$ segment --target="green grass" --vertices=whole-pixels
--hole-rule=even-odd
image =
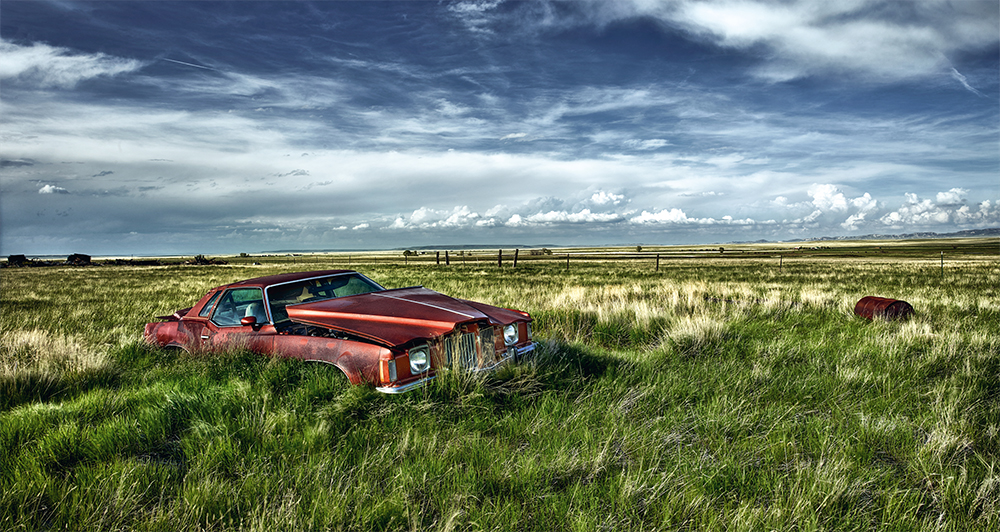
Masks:
[[[443,293],[531,311],[539,347],[536,357],[481,380],[450,374],[411,394],[388,396],[350,384],[329,366],[265,358],[241,351],[203,357],[149,348],[139,341],[143,322],[189,305],[211,287],[238,279],[286,271],[338,267],[342,257],[313,256],[252,265],[4,269],[0,332],[0,530],[793,530],[996,530],[1000,523],[1000,367],[1000,258],[992,241],[957,246],[942,277],[937,248],[864,256],[878,247],[853,244],[859,256],[784,258],[781,270],[772,258],[663,259],[658,272],[649,260],[560,262],[536,260],[498,270],[494,262],[441,264],[351,260],[355,267],[391,288],[422,284]],[[918,313],[908,322],[865,321],[852,315],[854,302],[867,294],[906,299]]]

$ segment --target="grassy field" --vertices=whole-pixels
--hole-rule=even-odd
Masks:
[[[644,249],[645,256],[600,261],[594,249],[559,250],[496,267],[496,250],[450,255],[451,266],[437,265],[434,253],[404,260],[400,253],[230,258],[227,266],[3,268],[0,333],[0,530],[998,530],[1000,524],[1000,243],[995,239],[821,244],[813,246]],[[409,395],[391,396],[349,385],[340,373],[327,366],[234,353],[208,357],[155,350],[140,343],[143,323],[191,304],[211,287],[247,277],[350,265],[390,288],[420,284],[447,294],[530,311],[540,346],[534,359],[478,381],[453,374]],[[916,317],[906,322],[867,321],[852,315],[855,302],[866,294],[903,299],[915,307]]]

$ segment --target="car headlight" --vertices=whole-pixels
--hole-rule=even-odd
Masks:
[[[425,345],[412,348],[408,351],[411,374],[417,374],[422,373],[428,370],[430,365],[430,359],[428,346]]]
[[[515,322],[515,324],[506,325],[503,330],[503,333],[505,345],[511,345],[515,344],[518,340],[519,333],[518,332],[518,326]]]

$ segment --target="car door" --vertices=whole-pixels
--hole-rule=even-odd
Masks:
[[[211,311],[211,318],[207,320],[200,334],[201,348],[211,351],[245,348],[255,352],[270,354],[272,341],[276,331],[268,319],[263,303],[261,288],[232,288],[223,293]],[[254,324],[245,325],[242,320],[252,315],[255,319]]]
[[[190,351],[198,351],[207,349],[206,341],[208,340],[209,336],[206,330],[209,318],[216,303],[223,292],[217,291],[211,295],[206,303],[200,306],[199,312],[196,315],[192,313],[182,318],[178,327],[179,331],[183,336],[184,347]]]

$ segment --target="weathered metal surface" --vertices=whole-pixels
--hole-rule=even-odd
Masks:
[[[461,301],[422,287],[400,289],[383,291],[315,302],[290,305],[286,309],[290,319],[303,323],[325,327],[358,335],[389,346],[402,344],[415,338],[431,338],[445,334],[453,330],[457,324],[469,321],[489,320],[488,315]]]
[[[877,317],[889,320],[904,320],[913,315],[914,311],[913,307],[907,302],[900,300],[871,296],[867,296],[858,301],[853,312],[859,316],[870,320]]]

